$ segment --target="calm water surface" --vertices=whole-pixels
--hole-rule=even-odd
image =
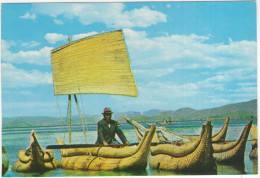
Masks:
[[[18,154],[19,150],[26,150],[29,146],[31,129],[2,129],[2,144],[6,147],[10,161],[10,166],[9,170],[4,177],[34,177],[38,176],[43,177],[58,177],[81,176],[149,176],[172,175],[189,175],[204,174],[199,170],[196,172],[177,173],[172,171],[159,171],[151,169],[147,166],[146,170],[140,171],[92,171],[75,171],[59,169],[47,172],[43,174],[21,173],[12,172],[11,168],[15,161],[18,160]],[[258,161],[249,159],[249,154],[251,150],[251,135],[249,135],[248,141],[246,146],[245,159],[245,167],[239,167],[235,165],[217,165],[217,175],[229,175],[252,174],[258,174]],[[34,128],[39,142],[43,149],[48,145],[56,145],[56,138],[58,137],[68,143],[68,134],[64,133],[65,127],[53,127],[49,128],[44,127],[40,128]],[[198,135],[200,134],[202,122],[177,122],[175,125],[165,126],[169,129],[179,134],[188,135]],[[235,122],[230,121],[226,140],[234,140],[238,138],[247,122]],[[73,126],[72,142],[75,144],[85,144],[84,137],[81,126]],[[131,143],[137,143],[138,141],[134,130],[132,126],[125,124],[123,124],[121,128],[124,132],[126,136]],[[89,125],[87,128],[88,143],[91,144],[95,143],[97,137],[95,125]],[[223,122],[212,122],[213,126],[213,134],[217,132],[221,129]],[[61,157],[59,150],[54,150],[56,158],[60,161]]]

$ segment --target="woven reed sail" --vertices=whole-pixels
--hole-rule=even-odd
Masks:
[[[134,77],[131,71],[129,58],[122,31],[118,30],[101,34],[75,41],[55,49],[51,52],[53,75],[54,95],[81,94],[110,94],[130,96],[137,96],[137,90]]]

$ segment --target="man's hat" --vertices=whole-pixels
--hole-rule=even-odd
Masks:
[[[110,108],[104,108],[104,112],[101,114],[112,114],[113,113]]]

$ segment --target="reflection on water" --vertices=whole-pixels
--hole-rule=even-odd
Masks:
[[[252,159],[251,161],[253,164],[252,172],[253,174],[257,174],[258,172],[258,159]]]
[[[66,170],[59,169],[55,170],[52,170],[41,174],[39,173],[15,173],[11,176],[16,177],[53,177],[58,175],[58,177],[84,176],[147,176],[148,174],[147,170],[129,171],[84,171],[76,170],[78,171],[70,170]]]
[[[245,170],[245,166],[242,162],[242,164],[217,164],[217,170],[218,174],[227,175],[232,175],[230,174],[235,175],[246,174]]]
[[[196,171],[180,171],[182,172],[175,171],[159,170],[150,169],[150,171],[151,175],[164,176],[175,176],[190,175],[217,175],[217,172],[215,171],[206,171],[199,169]]]

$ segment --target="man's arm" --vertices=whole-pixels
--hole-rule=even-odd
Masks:
[[[124,144],[129,144],[129,143],[126,138],[124,134],[120,128],[116,125],[116,132],[120,139]]]

